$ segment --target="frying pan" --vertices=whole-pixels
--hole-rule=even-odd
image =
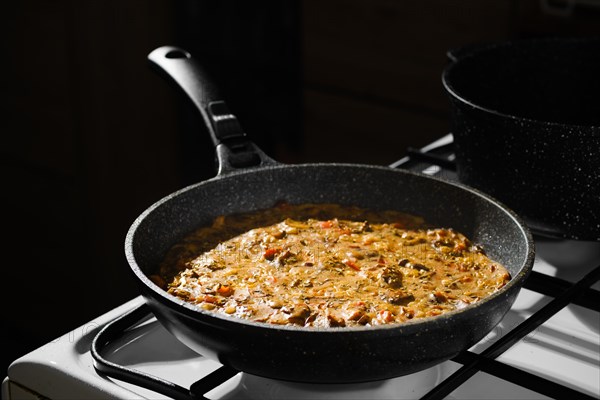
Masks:
[[[320,383],[343,383],[373,381],[417,372],[453,357],[485,337],[509,310],[532,267],[534,256],[534,248],[530,232],[517,215],[491,197],[465,186],[406,171],[383,166],[327,163],[285,165],[272,160],[247,138],[235,116],[229,111],[214,85],[200,66],[188,52],[179,48],[167,46],[155,49],[148,56],[151,65],[182,89],[201,113],[215,146],[219,169],[215,177],[184,188],[158,201],[141,214],[132,224],[125,240],[126,257],[140,287],[143,298],[160,323],[179,340],[197,352],[236,370],[260,376],[290,381]],[[278,326],[213,314],[168,294],[149,279],[169,247],[200,225],[211,223],[215,216],[272,207],[279,200],[295,203],[337,203],[375,209],[395,209],[422,216],[435,225],[455,228],[485,247],[489,256],[506,266],[513,279],[499,291],[482,301],[440,316],[388,326],[339,328],[305,328],[293,326]]]
[[[461,182],[481,190],[500,200],[520,215],[536,233],[550,237],[594,241],[600,241],[600,60],[600,37],[550,37],[475,44],[449,50],[448,55],[450,61],[442,75],[442,81],[451,104],[451,129],[454,139],[458,175]]]

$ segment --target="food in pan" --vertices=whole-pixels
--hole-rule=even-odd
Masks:
[[[503,287],[511,278],[505,267],[487,257],[483,249],[454,229],[429,226],[419,217],[396,211],[377,212],[356,207],[333,204],[307,204],[295,205],[282,203],[270,209],[219,217],[209,226],[202,227],[171,248],[160,267],[160,273],[150,278],[171,294],[203,309],[229,316],[280,325],[295,325],[309,327],[346,327],[391,324],[435,316],[464,307],[482,299]]]

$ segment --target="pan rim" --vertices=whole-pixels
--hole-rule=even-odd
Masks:
[[[535,256],[535,247],[532,235],[528,227],[516,213],[495,198],[476,189],[458,182],[449,181],[417,172],[378,165],[350,163],[318,163],[284,164],[278,163],[264,167],[259,167],[230,172],[184,187],[160,199],[144,210],[134,221],[128,230],[125,240],[125,251],[128,264],[138,280],[154,293],[161,302],[175,312],[194,318],[200,318],[202,323],[211,324],[231,324],[236,327],[300,333],[310,335],[335,333],[339,334],[368,335],[391,331],[421,331],[423,327],[451,320],[460,320],[476,313],[486,304],[497,301],[508,293],[520,289],[532,270]],[[249,174],[256,174],[268,169],[301,169],[304,168],[353,168],[368,169],[415,176],[421,179],[433,180],[445,185],[450,185],[481,198],[506,214],[519,230],[526,245],[526,255],[520,266],[516,275],[502,288],[483,299],[458,310],[449,311],[437,316],[427,317],[400,323],[373,326],[347,327],[303,327],[292,325],[278,325],[222,315],[201,309],[196,306],[166,292],[151,281],[138,264],[133,249],[134,237],[139,226],[151,213],[170,200],[187,192],[225,179],[230,179]]]

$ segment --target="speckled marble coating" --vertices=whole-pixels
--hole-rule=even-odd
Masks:
[[[315,382],[355,382],[381,379],[413,373],[450,358],[483,338],[502,318],[512,304],[532,266],[534,250],[529,231],[515,214],[490,198],[472,189],[415,173],[383,167],[333,164],[310,164],[306,165],[280,165],[229,173],[184,189],[161,200],[144,212],[133,224],[127,236],[125,247],[127,258],[146,300],[161,323],[181,341],[198,352],[230,366],[256,375],[292,381]],[[315,329],[276,326],[225,317],[202,311],[169,295],[151,283],[146,274],[152,272],[168,247],[197,226],[220,214],[250,210],[272,206],[278,199],[293,202],[334,202],[384,209],[393,208],[420,215],[436,225],[454,227],[485,246],[489,255],[506,265],[514,278],[504,289],[485,300],[461,310],[437,317],[401,325],[375,327]]]
[[[518,213],[538,232],[546,232],[551,236],[585,240],[600,240],[600,94],[600,38],[575,40],[560,39],[533,40],[500,44],[481,48],[462,55],[444,71],[443,80],[452,105],[452,119],[451,128],[454,138],[458,173],[461,181],[484,191],[501,200]]]

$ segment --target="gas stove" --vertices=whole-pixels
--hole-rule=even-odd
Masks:
[[[481,399],[600,398],[600,243],[557,239],[537,234],[532,226],[536,243],[536,258],[533,271],[513,306],[501,323],[476,345],[452,359],[420,372],[388,380],[354,384],[307,384],[277,381],[235,371],[192,351],[168,333],[147,309],[142,298],[137,297],[73,330],[13,362],[2,385],[3,400],[54,398],[92,399],[103,398],[126,399],[190,398],[219,399],[436,399]],[[447,179],[456,179],[453,163],[451,134],[421,149],[409,149],[406,156],[390,166],[404,168]]]

